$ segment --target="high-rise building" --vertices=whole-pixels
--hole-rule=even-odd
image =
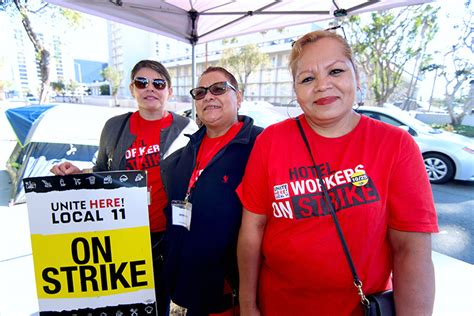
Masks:
[[[130,71],[139,60],[152,59],[160,61],[169,69],[172,79],[175,101],[191,102],[189,91],[192,87],[192,48],[190,44],[122,24],[84,15],[88,27],[96,31],[79,35],[80,30],[64,31],[64,27],[58,27],[59,21],[47,21],[40,23],[32,16],[35,31],[51,52],[50,75],[51,81],[61,81],[67,84],[71,81],[88,84],[102,80],[101,70],[108,64],[122,73],[122,82],[118,93],[120,98],[132,99],[129,89]],[[276,104],[289,104],[293,98],[292,79],[287,66],[287,61],[292,41],[303,34],[318,27],[314,23],[274,30],[201,44],[195,46],[196,76],[211,65],[218,65],[224,48],[244,46],[249,43],[256,43],[262,52],[269,55],[270,65],[254,70],[248,79],[245,94],[246,100],[263,100]],[[23,97],[28,93],[38,96],[41,82],[39,69],[34,49],[18,17],[11,17],[0,11],[0,22],[4,22],[6,32],[1,31],[2,44],[11,48],[0,53],[8,66],[0,70],[0,78],[9,77],[12,83],[10,89],[14,94]],[[107,60],[91,60],[86,53],[101,48],[108,52]],[[98,30],[102,28],[107,30],[102,38]]]
[[[249,43],[256,43],[262,52],[269,55],[270,65],[254,70],[248,79],[245,96],[246,100],[264,100],[276,104],[289,104],[293,98],[292,79],[288,69],[287,61],[292,41],[311,30],[319,28],[316,24],[306,24],[237,37],[233,40],[229,39],[219,40],[203,44],[196,45],[195,49],[196,59],[196,74],[200,75],[208,66],[218,65],[224,49],[228,47],[236,47],[243,46]],[[153,59],[162,62],[171,73],[175,101],[191,102],[189,91],[192,87],[192,72],[191,45],[180,41],[114,22],[109,22],[109,41],[110,63],[125,75],[119,92],[120,96],[131,98],[128,87],[130,81],[129,74],[134,64],[141,59]]]
[[[6,93],[8,97],[16,96],[22,98],[28,95],[38,96],[41,85],[41,75],[39,65],[34,47],[25,30],[18,15],[14,14],[10,15],[0,10],[0,40],[2,44],[2,48],[0,51],[0,68],[0,79],[8,83],[5,88]],[[39,39],[49,51],[50,55],[50,82],[61,81],[67,84],[73,81],[77,81],[77,64],[74,57],[77,53],[71,46],[71,41],[75,41],[74,31],[69,28],[65,25],[60,25],[61,19],[48,20],[43,17],[32,14],[30,16],[32,26],[35,33]],[[102,64],[105,62],[100,60],[96,61]],[[102,45],[107,45],[106,39]]]
[[[312,30],[321,28],[313,23],[260,32],[252,34],[210,42],[206,44],[201,44],[196,46],[196,72],[199,76],[208,66],[218,66],[224,49],[232,47],[238,48],[251,43],[257,44],[261,52],[269,55],[270,65],[260,67],[252,72],[248,78],[247,85],[245,91],[245,99],[251,101],[263,100],[278,105],[291,103],[294,98],[294,93],[292,87],[292,78],[288,68],[288,59],[292,42],[300,36]],[[175,80],[174,89],[177,99],[184,101],[190,101],[189,90],[192,88],[191,83],[191,55],[176,54],[173,58],[163,59],[163,63],[169,70]],[[237,77],[239,74],[233,74]]]
[[[130,82],[130,73],[134,65],[139,61],[145,59],[151,59],[161,61],[165,58],[170,58],[178,53],[183,55],[190,52],[190,45],[153,33],[145,31],[132,27],[126,25],[113,22],[108,22],[109,58],[109,62],[110,66],[114,67],[123,74],[123,79],[119,92],[119,96],[131,98],[130,92],[128,86]]]

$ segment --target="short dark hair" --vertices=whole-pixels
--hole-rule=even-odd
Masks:
[[[166,80],[168,88],[172,86],[171,79],[171,77],[168,71],[165,66],[163,66],[160,62],[152,60],[141,60],[134,66],[131,72],[131,80],[133,81],[135,78],[136,73],[141,69],[146,68],[152,69],[162,76]]]
[[[233,86],[238,90],[239,90],[238,83],[236,79],[233,74],[229,72],[229,71],[222,67],[216,66],[210,66],[202,73],[200,77],[201,77],[206,74],[212,72],[220,72],[224,74],[224,75],[230,83]]]

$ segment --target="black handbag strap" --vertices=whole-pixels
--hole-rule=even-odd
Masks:
[[[357,274],[356,269],[351,256],[342,231],[332,204],[325,184],[322,179],[321,173],[319,168],[318,168],[314,158],[308,141],[303,129],[300,119],[297,119],[296,122],[303,140],[308,151],[310,156],[319,181],[321,185],[326,203],[328,207],[332,218],[335,224],[338,236],[341,242],[344,252],[347,261],[351,271],[354,280],[354,284],[358,290],[358,293],[361,298],[361,303],[368,306],[369,302],[362,291],[362,283]]]

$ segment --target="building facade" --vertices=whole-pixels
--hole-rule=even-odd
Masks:
[[[39,65],[34,47],[24,29],[18,16],[14,15],[10,16],[4,12],[0,12],[0,22],[2,30],[2,46],[9,49],[2,49],[0,55],[3,61],[4,69],[7,68],[2,77],[8,82],[5,88],[6,97],[16,97],[21,98],[29,96],[38,96],[41,84],[41,78]],[[32,16],[32,24],[38,37],[48,49],[50,53],[50,75],[51,81],[62,81],[74,79],[74,66],[60,33],[55,31],[49,24],[40,22]]]
[[[244,46],[249,43],[257,43],[261,52],[268,54],[270,61],[270,65],[254,70],[248,79],[245,100],[262,100],[278,105],[291,103],[294,98],[291,75],[288,68],[288,58],[293,40],[310,31],[319,28],[316,24],[305,24],[305,25],[289,27],[278,30],[273,30],[237,37],[232,40],[227,39],[196,45],[195,49],[196,59],[196,75],[200,74],[209,66],[218,66],[224,48]],[[130,81],[129,74],[134,64],[141,59],[153,59],[162,62],[170,72],[172,80],[174,95],[173,100],[180,102],[191,102],[189,91],[192,87],[192,66],[191,45],[180,41],[113,22],[109,22],[109,33],[110,65],[116,68],[124,74],[122,83],[119,93],[119,97],[131,98],[128,87]]]
[[[108,59],[87,60],[80,57],[80,50],[91,50],[92,44],[88,45],[89,38],[84,39],[86,45],[71,45],[81,42],[79,36],[75,29],[71,28],[60,19],[49,19],[44,16],[32,14],[29,16],[34,31],[50,54],[50,82],[62,82],[66,85],[72,82],[80,83],[86,83],[89,78],[103,81],[100,71]],[[0,41],[2,45],[0,52],[0,80],[5,83],[4,90],[6,98],[24,98],[28,96],[38,97],[41,86],[41,76],[35,50],[25,30],[17,13],[11,14],[0,10]],[[78,30],[89,27],[89,16],[84,15],[83,25],[77,26]],[[102,66],[96,67],[96,74],[87,71],[98,64]],[[106,35],[101,45],[108,45]],[[107,28],[105,21],[102,27]]]
[[[262,53],[268,54],[270,62],[267,66],[256,69],[250,74],[245,91],[245,99],[251,101],[266,101],[278,105],[285,105],[294,102],[294,96],[292,78],[288,66],[288,59],[292,42],[302,35],[312,30],[320,28],[315,24],[307,24],[299,26],[287,27],[282,29],[274,30],[236,37],[231,40],[227,39],[223,40],[215,41],[205,44],[196,45],[196,72],[199,76],[208,66],[218,66],[224,49],[232,47],[239,47],[251,43],[256,43]],[[177,55],[169,59],[164,58],[160,61],[169,69],[174,81],[174,89],[177,100],[186,102],[190,101],[189,91],[192,87],[191,75],[192,71],[191,58],[190,54],[182,55]]]
[[[131,68],[141,59],[153,59],[161,62],[170,70],[174,93],[173,100],[180,102],[192,102],[188,91],[192,88],[192,48],[190,44],[122,24],[108,21],[97,26],[107,28],[104,42],[92,42],[96,34],[91,33],[89,39],[82,39],[83,45],[70,45],[75,40],[79,40],[77,33],[71,32],[64,32],[62,27],[58,27],[57,21],[39,23],[33,15],[32,20],[35,31],[44,42],[51,54],[50,65],[50,82],[61,81],[67,85],[72,81],[86,85],[97,94],[100,92],[100,85],[104,84],[100,72],[108,64],[122,73],[122,80],[118,95],[122,99],[132,100],[129,89]],[[197,76],[209,66],[219,64],[224,48],[243,46],[249,43],[256,43],[262,52],[268,54],[271,64],[257,69],[250,74],[246,88],[245,100],[262,100],[277,104],[290,104],[294,98],[291,75],[288,69],[288,59],[292,41],[311,30],[319,28],[316,24],[306,24],[299,26],[288,27],[278,30],[273,30],[201,44],[195,46]],[[35,56],[34,48],[18,18],[0,12],[0,26],[7,31],[1,32],[0,39],[9,50],[1,49],[0,60],[5,60],[0,68],[0,80],[5,77],[11,84],[7,90],[16,97],[38,96],[41,83],[39,68]],[[82,50],[92,50],[94,45],[107,45],[108,60],[89,60],[79,57]]]

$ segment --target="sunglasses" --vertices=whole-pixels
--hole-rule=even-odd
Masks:
[[[191,97],[195,100],[199,100],[203,99],[206,95],[208,90],[211,94],[212,94],[216,96],[224,94],[228,89],[229,88],[233,89],[234,91],[238,91],[237,90],[233,85],[226,81],[222,81],[224,82],[218,82],[213,84],[208,87],[198,87],[190,90]]]
[[[136,77],[133,81],[134,86],[139,89],[143,89],[147,88],[150,82],[150,80],[146,78],[142,77]],[[162,90],[166,88],[166,81],[162,79],[155,79],[151,80],[151,82],[154,88],[158,90]]]

